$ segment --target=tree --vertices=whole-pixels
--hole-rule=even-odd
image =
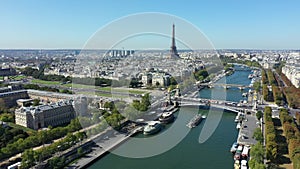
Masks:
[[[275,141],[269,141],[271,140],[267,141],[266,148],[266,155],[267,159],[271,160],[273,162],[276,160],[278,152],[277,154],[277,145]]]
[[[33,102],[33,106],[38,106],[40,102],[40,100],[38,99],[34,99]]]
[[[178,84],[175,78],[172,76],[170,79],[170,85],[177,85]]]
[[[101,114],[97,112],[94,112],[93,115],[92,120],[93,118],[93,123],[97,123],[101,121],[100,120]]]
[[[300,124],[300,113],[298,111],[296,114],[296,119],[299,126]]]
[[[151,105],[150,98],[150,94],[148,93],[143,96],[142,97],[141,103],[145,105],[147,108]]]
[[[195,79],[199,81],[201,81],[208,77],[209,75],[208,71],[203,69],[204,70],[199,70],[195,72],[194,73]]]
[[[49,159],[49,163],[50,167],[54,169],[58,169],[63,168],[65,162],[65,158],[63,157],[61,158],[57,157],[53,157],[50,161]]]
[[[83,153],[83,151],[82,147],[79,147],[77,150],[78,157],[79,155],[80,157]]]
[[[259,92],[261,87],[261,83],[259,81],[255,81],[257,82],[254,82],[253,87],[257,92]]]
[[[28,149],[22,154],[22,158],[21,167],[22,169],[25,168],[23,169],[29,168],[34,165],[36,160],[35,157],[35,151],[34,153],[33,149]]]
[[[256,116],[259,121],[261,119],[263,114],[262,111],[257,111]]]
[[[263,163],[264,153],[263,147],[261,143],[259,142],[253,146],[250,150],[251,158],[249,162],[249,167],[252,169],[265,169],[265,167]]]
[[[264,154],[264,150],[262,144],[259,142],[253,146],[250,150],[251,158],[257,162],[258,163],[263,163]]]
[[[263,138],[264,140],[263,135],[260,128],[256,128],[254,131],[253,136],[254,139],[261,143],[263,143]]]
[[[14,115],[10,113],[4,113],[0,115],[0,120],[4,122],[14,122]]]
[[[141,101],[137,100],[133,100],[132,106],[137,110],[140,111],[144,111],[148,110],[149,106],[151,105],[150,98],[150,94],[148,93],[143,96],[142,97]]]
[[[109,110],[113,110],[114,106],[115,107],[113,102],[105,102],[104,107],[104,108],[108,108]]]

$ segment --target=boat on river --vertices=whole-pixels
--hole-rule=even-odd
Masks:
[[[201,121],[207,117],[204,115],[203,115],[198,114],[194,116],[186,126],[190,128],[193,128],[200,124]]]
[[[150,121],[145,127],[143,132],[145,136],[146,135],[151,135],[157,133],[161,130],[162,127],[159,121]]]
[[[175,118],[174,114],[171,112],[166,112],[162,113],[163,114],[159,117],[159,121],[162,123],[168,124],[169,123],[173,122]]]
[[[235,153],[238,147],[239,146],[237,142],[234,142],[230,150],[231,153]]]

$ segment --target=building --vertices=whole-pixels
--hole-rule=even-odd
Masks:
[[[17,105],[17,100],[22,99],[28,99],[29,97],[28,92],[27,94],[27,90],[16,90],[18,91],[13,91],[2,93],[0,93],[0,106],[3,107],[8,107],[6,108],[12,107]]]
[[[51,92],[35,90],[27,89],[29,90],[14,90],[10,87],[6,88],[1,88],[0,91],[0,106],[5,107],[10,107],[17,106],[17,100],[22,99],[29,99],[29,98],[33,99],[37,99],[41,101],[42,102],[50,103],[51,102],[57,102],[61,100],[70,99],[71,99],[75,96],[74,95],[61,93]]]
[[[4,68],[2,69],[1,67],[0,72],[0,76],[15,76],[17,74],[15,69],[11,68]]]
[[[28,96],[32,99],[37,99],[41,101],[42,102],[49,102],[47,103],[53,102],[57,102],[61,100],[70,99],[71,99],[75,96],[74,95],[61,93],[54,92],[42,91],[29,89],[27,90]]]
[[[145,87],[146,86],[152,84],[152,74],[150,73],[145,73],[143,76],[142,74],[141,81]]]
[[[73,101],[71,100],[63,100],[65,101],[61,101],[54,103],[45,105],[41,105],[32,107],[22,107],[18,109],[15,110],[15,118],[16,124],[36,130],[50,126],[58,126],[60,125],[69,123],[74,117],[75,119],[75,111],[73,107]]]
[[[81,95],[74,98],[73,106],[75,110],[75,112],[77,116],[83,116],[87,115],[88,109],[88,101],[87,97]]]
[[[157,86],[157,85],[161,86],[165,87],[163,86],[168,86],[170,83],[170,76],[165,74],[166,73],[156,73],[152,75],[152,85]]]
[[[282,67],[282,73],[286,75],[286,76],[291,82],[295,87],[299,88],[300,86],[300,69],[298,65],[284,65],[286,66]]]
[[[180,58],[178,53],[177,50],[175,40],[175,26],[173,23],[172,32],[172,42],[170,50],[170,55],[167,57],[170,59],[176,59]]]

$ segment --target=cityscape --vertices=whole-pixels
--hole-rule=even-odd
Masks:
[[[3,2],[3,28],[0,32],[1,41],[0,46],[0,168],[6,169],[85,169],[148,169],[157,168],[192,169],[196,168],[213,169],[223,168],[246,169],[300,169],[300,36],[299,32],[300,24],[294,22],[300,15],[296,7],[300,3],[295,1],[288,4],[281,2],[263,2],[259,5],[254,2],[219,2],[213,7],[213,2],[188,2],[177,1],[172,9],[167,2],[125,2],[121,1],[107,2],[89,2],[78,1],[74,3],[31,0],[27,2]],[[211,10],[215,11],[218,17],[211,15]],[[274,26],[281,22],[282,26]]]

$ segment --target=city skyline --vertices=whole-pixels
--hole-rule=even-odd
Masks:
[[[192,1],[189,3],[179,1],[175,3],[170,8],[170,1],[152,1],[150,2],[130,1],[130,3],[121,1],[103,2],[89,1],[89,3],[81,1],[75,1],[71,3],[58,1],[38,1],[33,0],[25,2],[17,1],[7,1],[1,2],[2,10],[2,14],[0,18],[2,21],[0,49],[81,49],[93,34],[113,21],[117,20],[122,17],[134,14],[147,12],[164,13],[176,16],[185,20],[191,23],[200,30],[209,39],[216,49],[300,49],[300,35],[299,31],[300,25],[297,21],[300,13],[297,9],[299,2],[295,1],[287,3],[279,1],[255,1],[247,2],[225,1],[202,2]],[[168,49],[170,40],[166,38],[162,43],[157,46],[163,49]],[[183,35],[185,30],[175,22],[179,35],[181,30]],[[170,33],[170,26],[161,26],[168,34]],[[136,48],[142,48],[136,42]],[[181,45],[177,42],[179,51]]]

